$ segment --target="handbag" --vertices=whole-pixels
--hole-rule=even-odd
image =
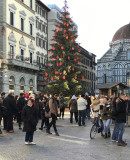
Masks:
[[[49,111],[50,112],[45,111],[45,117],[47,118],[51,118],[51,112]]]

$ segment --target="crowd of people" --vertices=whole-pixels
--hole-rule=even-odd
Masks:
[[[0,102],[0,134],[2,134],[1,120],[3,123],[3,130],[6,130],[7,133],[14,133],[13,122],[15,120],[17,120],[18,126],[20,130],[26,131],[25,138],[25,145],[31,144],[35,144],[33,141],[33,136],[37,125],[40,118],[41,120],[41,124],[39,130],[43,130],[45,128],[47,134],[52,134],[50,130],[53,125],[54,131],[56,136],[60,136],[57,129],[56,123],[59,118],[64,120],[64,116],[65,108],[69,108],[70,114],[70,121],[71,125],[74,122],[73,115],[75,119],[75,123],[79,126],[86,126],[86,120],[94,119],[93,121],[100,115],[102,121],[104,132],[102,135],[105,139],[112,137],[112,141],[117,142],[117,146],[125,146],[128,144],[123,140],[123,136],[125,125],[125,123],[128,123],[128,116],[130,113],[130,98],[124,95],[120,95],[120,97],[110,97],[100,96],[90,97],[88,93],[78,95],[78,98],[74,95],[69,97],[69,99],[65,98],[62,93],[58,96],[55,94],[50,95],[46,94],[42,96],[41,93],[37,94],[29,94],[26,92],[20,94],[20,96],[15,96],[12,92],[5,96],[5,93],[1,93]],[[113,133],[111,133],[111,123],[114,123],[114,128]]]

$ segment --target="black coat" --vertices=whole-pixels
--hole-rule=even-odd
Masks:
[[[117,123],[126,123],[126,102],[122,99],[121,98],[117,104],[117,108],[116,109],[117,113],[116,120]]]
[[[12,114],[16,114],[18,110],[17,111],[16,102],[13,96],[9,95],[4,99],[3,104],[7,109],[7,111],[8,115]]]
[[[0,102],[0,122],[2,119],[2,107],[1,109],[2,104]]]
[[[25,98],[24,97],[20,97],[18,101],[17,102],[17,107],[19,112],[21,112],[25,106],[26,104]]]
[[[23,131],[28,132],[32,132],[36,131],[36,127],[38,122],[38,110],[33,106],[31,107],[28,106],[24,107],[24,108],[22,112],[22,117],[24,124]]]

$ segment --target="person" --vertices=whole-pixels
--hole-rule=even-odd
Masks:
[[[129,111],[130,101],[128,96],[127,95],[125,99],[126,103],[126,125],[128,126],[129,125],[128,122]]]
[[[91,99],[89,98],[89,94],[87,92],[85,95],[85,98],[87,102],[86,115],[86,116],[88,119],[89,121],[90,119],[90,111]]]
[[[126,108],[125,95],[121,94],[123,95],[120,95],[119,102],[117,104],[117,112],[116,121],[119,126],[119,128],[118,141],[117,146],[126,146],[127,144],[127,143],[123,141],[124,127],[125,127],[126,119]]]
[[[118,123],[116,121],[117,111],[116,107],[117,109],[117,104],[119,100],[119,98],[118,97],[114,97],[112,101],[112,119],[114,122],[114,129],[112,135],[112,140],[113,142],[117,142],[118,139],[119,127]]]
[[[3,102],[1,97],[0,99],[0,134],[2,134],[1,126],[2,116],[2,106]]]
[[[112,115],[112,107],[110,102],[108,102],[108,98],[106,96],[103,100],[104,105],[103,106],[103,113],[101,117],[103,121],[104,127],[104,131],[105,135],[104,136],[105,139],[110,137],[111,135],[110,130],[110,126]]]
[[[23,108],[25,107],[26,103],[24,96],[24,93],[20,93],[20,96],[17,102],[17,107],[18,111],[17,118],[20,131],[22,128],[21,129],[22,117],[21,116]]]
[[[43,126],[45,122],[46,123],[45,110],[46,105],[47,101],[45,97],[44,96],[42,101],[41,102],[40,108],[41,106],[40,111],[41,109],[41,120],[42,118],[41,127],[38,129],[43,130]]]
[[[48,134],[52,134],[50,131],[51,126],[53,125],[53,126],[55,133],[56,136],[59,136],[59,134],[56,127],[56,121],[58,113],[58,107],[57,100],[57,96],[55,93],[53,96],[52,94],[52,98],[51,96],[49,102],[49,107],[51,115],[52,120],[47,127],[46,133],[47,131]]]
[[[79,114],[78,125],[81,126],[81,125],[85,126],[85,123],[86,111],[87,102],[84,98],[84,94],[81,94],[81,96],[78,100],[77,102],[78,104],[78,116]],[[82,125],[81,123],[82,121]]]
[[[2,113],[3,121],[3,126],[4,126],[3,130],[6,130],[7,122],[7,115],[4,113],[3,112],[4,112],[2,108]],[[3,92],[2,91],[1,96],[2,101],[4,101],[5,97],[5,92]],[[4,107],[3,105],[4,109],[7,109]]]
[[[62,119],[64,119],[64,113],[66,104],[65,99],[62,93],[61,93],[59,97],[59,101],[60,113],[59,117],[60,119],[62,114]]]
[[[36,108],[35,106],[34,108],[33,101],[34,100],[30,99],[27,101],[27,104],[24,108],[22,112],[22,117],[24,124],[23,131],[26,132],[25,139],[25,145],[32,144],[30,145],[34,145],[37,144],[33,142],[34,131],[36,131],[36,127],[38,122],[38,112]]]
[[[13,115],[17,113],[16,101],[15,100],[12,92],[10,92],[8,96],[4,99],[3,104],[7,109],[7,120],[6,129],[7,133],[13,133],[14,132],[13,127]]]
[[[78,111],[77,98],[75,95],[73,95],[70,102],[69,102],[70,116],[70,123],[73,123],[73,115],[74,113],[76,124],[78,121]]]

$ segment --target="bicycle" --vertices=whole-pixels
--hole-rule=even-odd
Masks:
[[[103,131],[104,127],[103,129],[103,122],[100,118],[101,116],[99,113],[97,118],[96,116],[94,119],[94,123],[91,128],[90,133],[90,138],[93,139],[95,138],[96,134],[97,133],[101,133],[101,136],[104,136]]]

